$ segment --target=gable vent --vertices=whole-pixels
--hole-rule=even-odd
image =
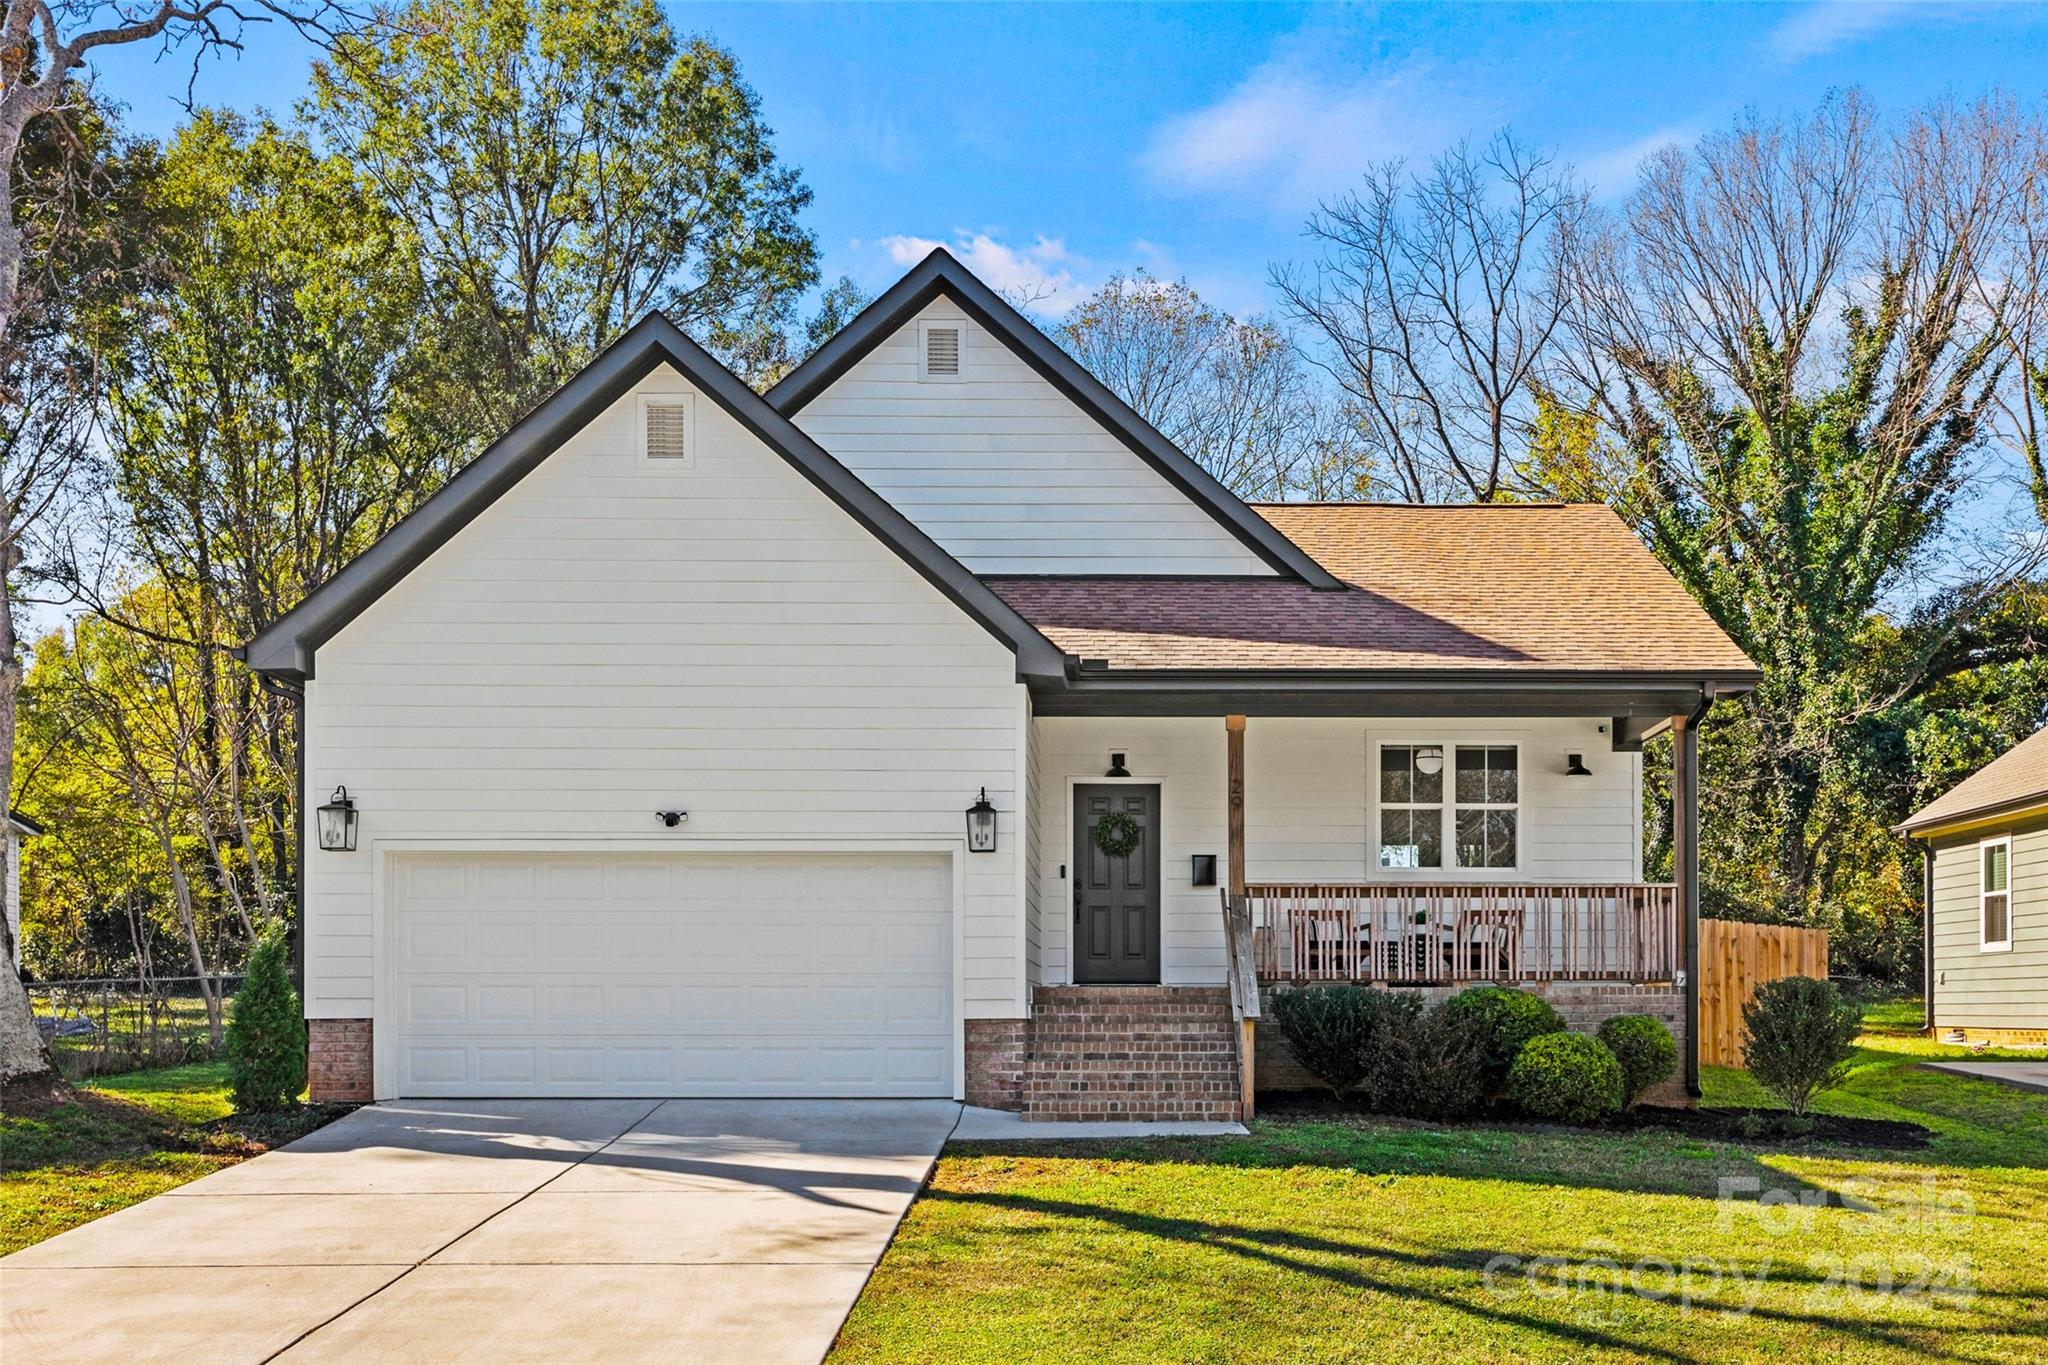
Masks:
[[[664,398],[649,397],[643,400],[642,409],[644,458],[651,461],[687,461],[691,458],[690,441],[690,407],[686,397]]]
[[[934,377],[956,377],[960,374],[961,358],[961,329],[956,326],[935,326],[925,329],[925,373]]]

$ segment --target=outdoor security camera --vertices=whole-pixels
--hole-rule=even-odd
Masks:
[[[667,828],[675,828],[687,821],[689,812],[680,810],[656,810],[655,815]]]

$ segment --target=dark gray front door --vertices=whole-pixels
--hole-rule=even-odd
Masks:
[[[1076,785],[1074,798],[1075,982],[1083,984],[1124,983],[1157,984],[1160,980],[1160,892],[1159,787],[1134,785]],[[1098,848],[1094,835],[1095,824],[1112,811],[1122,811],[1136,821],[1141,834],[1135,850],[1114,859]]]

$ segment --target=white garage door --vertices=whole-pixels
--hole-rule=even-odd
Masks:
[[[393,858],[387,1029],[401,1096],[950,1096],[953,1033],[950,863],[942,857],[831,855],[788,856],[415,854]]]

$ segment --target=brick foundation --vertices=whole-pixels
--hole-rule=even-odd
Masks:
[[[1016,1112],[1023,1107],[1024,1080],[1028,1053],[1029,1021],[1024,1019],[970,1019],[965,1021],[966,1103],[973,1105]]]
[[[369,1103],[373,1098],[372,1055],[372,1021],[368,1019],[318,1019],[308,1019],[308,1090],[312,1101]]]
[[[1651,1089],[1645,1097],[1646,1103],[1689,1105],[1682,1078],[1685,1043],[1685,999],[1683,990],[1673,985],[1581,981],[1537,983],[1516,986],[1546,999],[1574,1032],[1593,1034],[1606,1019],[1621,1014],[1648,1014],[1667,1025],[1678,1044],[1682,1064],[1673,1079]],[[1277,1025],[1262,1005],[1263,1019],[1256,1033],[1256,1084],[1260,1090],[1306,1090],[1322,1086],[1294,1057]],[[1431,1005],[1464,988],[1416,987],[1408,988]],[[1262,1001],[1271,998],[1269,988],[1262,991]]]

